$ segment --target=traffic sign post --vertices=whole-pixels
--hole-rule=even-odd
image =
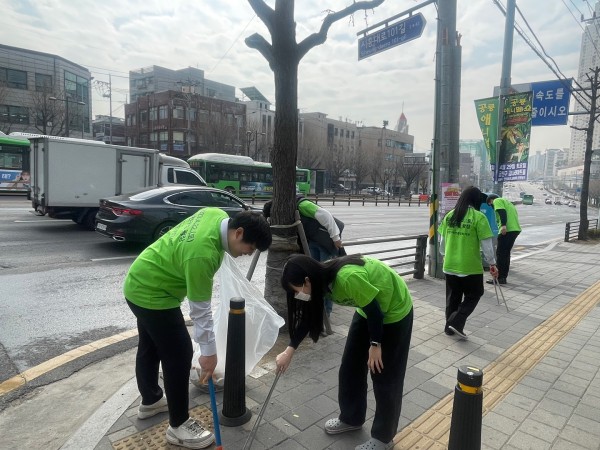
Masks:
[[[418,13],[391,25],[387,25],[382,29],[366,35],[358,40],[358,61],[386,50],[418,38],[422,35],[426,22],[422,13]]]

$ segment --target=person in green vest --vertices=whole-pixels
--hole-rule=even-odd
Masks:
[[[204,448],[212,444],[215,436],[189,416],[189,379],[193,352],[190,337],[180,307],[185,297],[189,299],[190,315],[194,325],[194,339],[200,346],[202,356],[198,360],[204,376],[201,382],[207,383],[217,364],[216,348],[211,309],[213,278],[222,263],[225,251],[234,257],[251,254],[257,249],[264,251],[270,246],[272,239],[269,225],[261,214],[245,211],[231,219],[226,212],[217,208],[204,208],[182,222],[144,250],[131,265],[124,282],[124,294],[127,304],[137,319],[139,338],[136,360],[136,373],[137,383],[142,399],[137,412],[138,419],[146,419],[164,411],[169,412],[169,424],[165,436],[169,443],[189,448]],[[159,363],[163,369],[164,391],[159,385]]]
[[[404,280],[391,268],[379,260],[358,255],[343,256],[326,262],[319,262],[305,255],[297,255],[290,258],[283,268],[281,283],[287,294],[290,342],[286,350],[276,357],[277,372],[287,371],[297,347],[307,335],[316,343],[323,329],[322,313],[325,295],[329,294],[335,304],[357,307],[350,325],[339,371],[338,395],[340,410],[339,417],[326,421],[324,428],[327,434],[336,434],[361,429],[366,419],[367,405],[367,373],[371,373],[376,404],[370,439],[362,445],[356,446],[357,450],[381,450],[389,448],[397,431],[401,411],[404,379],[406,370],[413,322],[413,306],[411,296]]]
[[[493,235],[488,220],[484,214],[479,211],[482,195],[478,188],[471,186],[462,191],[454,209],[447,213],[439,226],[438,231],[441,238],[440,253],[444,256],[443,269],[445,276],[446,288],[445,333],[449,335],[457,335],[464,339],[468,339],[464,327],[469,316],[475,309],[484,292],[483,274],[484,272],[480,254],[480,248],[490,268],[490,273],[493,277],[497,276],[498,270],[496,266],[492,241]]]
[[[512,202],[495,194],[490,194],[487,200],[487,204],[495,209],[497,223],[500,225],[497,246],[496,257],[499,271],[497,282],[500,284],[507,284],[507,279],[510,268],[511,251],[517,238],[521,231],[518,215],[516,208]],[[493,284],[495,280],[488,280],[487,284]]]
[[[302,195],[298,194],[296,197],[296,204],[305,233],[309,248],[310,255],[318,261],[322,262],[345,254],[341,237],[344,226],[343,222],[335,217],[326,209],[319,206]],[[327,296],[325,299],[325,310],[327,315],[330,316],[333,307],[333,303]],[[267,201],[263,208],[263,214],[269,218],[272,205],[272,201]]]

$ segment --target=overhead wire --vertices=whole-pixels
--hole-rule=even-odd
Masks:
[[[558,79],[564,81],[561,76],[556,70],[548,61],[544,55],[542,54],[525,34],[521,27],[517,24],[515,24],[515,29],[521,37],[547,66]],[[506,10],[504,6],[497,0],[492,0],[495,5],[500,9],[504,16],[506,16]],[[574,96],[575,100],[586,110],[587,108],[578,96]],[[573,89],[567,85],[566,86],[572,94]]]

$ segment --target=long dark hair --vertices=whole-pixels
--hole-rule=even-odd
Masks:
[[[281,284],[287,295],[288,317],[288,325],[289,335],[293,338],[295,332],[303,322],[309,326],[309,335],[314,342],[318,341],[319,336],[323,329],[324,296],[327,292],[329,284],[333,282],[339,270],[347,264],[363,266],[365,263],[360,255],[353,255],[336,258],[323,263],[317,261],[305,255],[293,255],[284,266],[281,278]],[[305,278],[309,278],[311,285],[311,300],[307,302],[294,299],[295,292],[290,285],[301,286],[305,283]]]
[[[457,202],[452,215],[448,221],[449,226],[454,227],[459,227],[467,212],[469,207],[472,207],[479,210],[483,196],[482,192],[477,188],[473,186],[469,186],[463,190]]]

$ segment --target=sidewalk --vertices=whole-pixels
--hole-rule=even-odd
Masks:
[[[401,424],[394,449],[442,449],[447,447],[457,366],[468,364],[484,370],[484,411],[482,437],[482,449],[600,449],[600,310],[595,307],[600,299],[600,243],[559,242],[513,261],[508,284],[503,289],[510,311],[498,304],[492,286],[486,285],[486,292],[467,324],[468,342],[443,334],[445,298],[445,281],[427,277],[423,280],[406,279],[414,301],[415,320],[404,390]],[[324,434],[323,421],[337,416],[337,375],[342,352],[353,309],[335,306],[332,316],[333,335],[321,339],[315,344],[308,340],[302,343],[287,373],[279,379],[251,449],[352,449],[369,438],[374,403],[371,391],[367,421],[362,430],[335,436]],[[166,445],[164,438],[167,414],[143,421],[135,418],[139,399],[134,377],[123,375],[123,370],[133,371],[133,351],[129,351],[131,364],[118,364],[120,378],[127,380],[80,427],[62,440],[62,449],[109,449],[180,448]],[[240,427],[221,427],[223,449],[241,449],[274,379],[274,357],[287,343],[287,336],[281,336],[275,347],[246,380],[246,405],[253,413],[252,420]],[[208,426],[212,426],[209,396],[190,384],[191,404],[195,415]],[[40,402],[34,406],[49,413],[63,405],[44,403],[41,395],[22,402]],[[79,400],[86,402],[85,386],[78,386]],[[3,430],[5,444],[19,442]],[[98,376],[112,376],[103,367]],[[219,411],[223,396],[220,392],[217,397]],[[11,413],[9,406],[2,414]],[[39,448],[53,448],[42,444]]]

